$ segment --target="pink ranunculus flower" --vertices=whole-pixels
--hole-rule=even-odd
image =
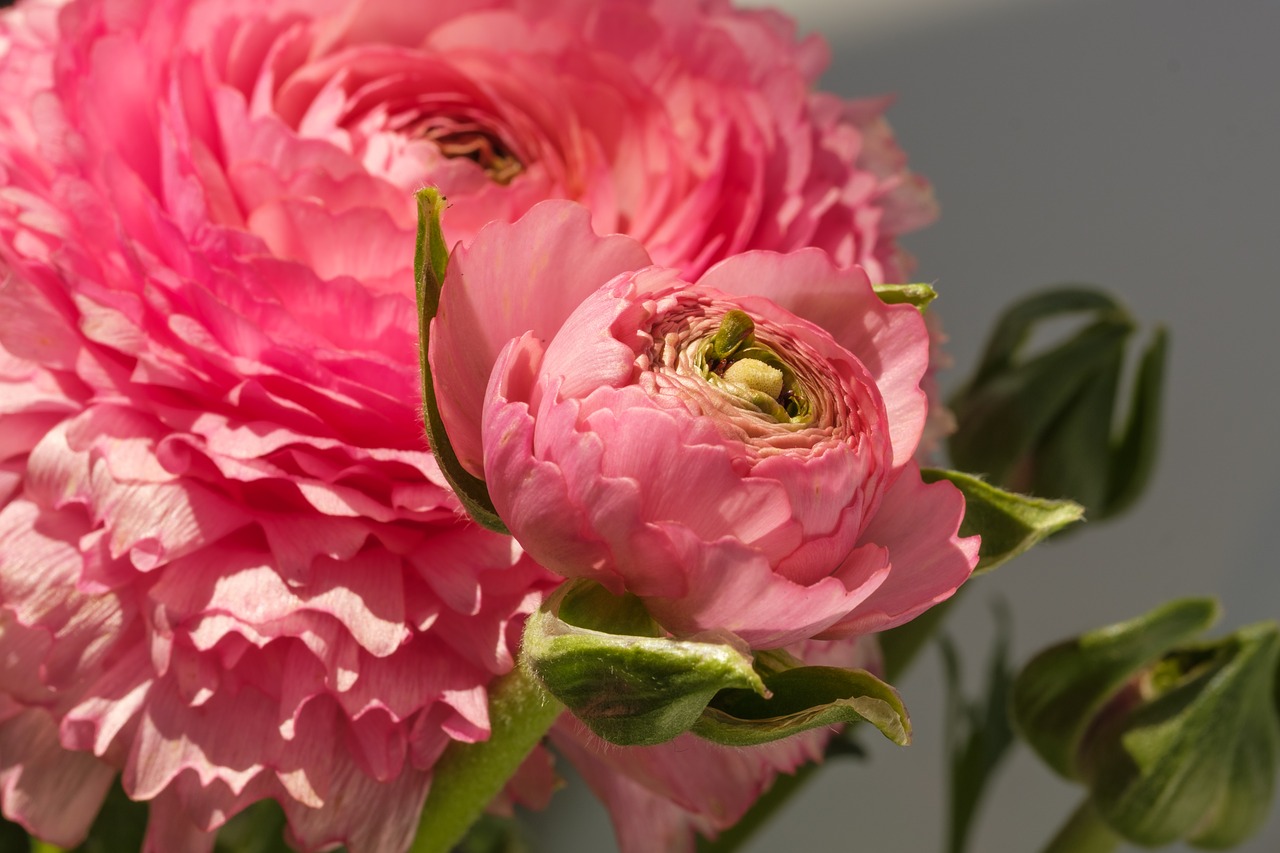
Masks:
[[[726,259],[690,284],[674,270],[648,265],[642,247],[622,236],[598,237],[591,230],[585,208],[547,201],[514,224],[491,224],[469,245],[455,252],[442,292],[430,353],[445,423],[462,463],[484,477],[499,514],[528,553],[558,575],[595,579],[614,591],[640,595],[657,621],[677,636],[728,629],[757,649],[874,632],[903,623],[954,592],[977,563],[977,539],[956,537],[965,502],[953,485],[924,483],[913,460],[929,408],[920,383],[928,365],[929,335],[915,307],[882,303],[859,268],[840,268],[816,248],[787,255],[754,252]]]

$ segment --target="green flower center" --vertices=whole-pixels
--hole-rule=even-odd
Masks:
[[[705,341],[695,357],[695,363],[700,373],[710,384],[754,410],[778,423],[808,424],[812,416],[812,407],[807,393],[795,373],[775,351],[755,338],[755,322],[743,311],[731,310],[723,317],[716,334]]]
[[[478,164],[495,183],[506,186],[523,171],[524,165],[498,135],[474,122],[463,119],[451,120],[443,119],[425,126],[422,135],[435,143],[443,155],[449,158],[467,158]]]

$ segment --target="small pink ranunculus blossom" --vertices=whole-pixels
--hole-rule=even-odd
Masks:
[[[595,579],[611,590],[641,595],[656,620],[677,636],[725,628],[758,648],[879,631],[903,623],[949,595],[969,576],[977,558],[977,540],[957,538],[964,500],[950,483],[924,484],[913,460],[929,408],[920,384],[928,365],[929,334],[915,307],[883,304],[860,269],[838,267],[819,249],[783,255],[754,251],[722,261],[692,283],[670,269],[648,265],[641,247],[624,237],[597,237],[581,207],[548,201],[514,224],[493,224],[453,257],[433,330],[431,357],[445,421],[464,464],[485,477],[497,511],[529,554],[557,574]]]

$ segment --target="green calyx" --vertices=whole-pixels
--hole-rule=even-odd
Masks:
[[[807,393],[795,373],[776,352],[756,340],[754,320],[742,310],[732,310],[725,314],[715,335],[706,342],[694,359],[698,370],[709,383],[778,423],[806,423],[811,419],[812,409]]]

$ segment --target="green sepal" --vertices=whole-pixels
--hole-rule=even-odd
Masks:
[[[1003,487],[1048,497],[1067,497],[1084,505],[1095,520],[1110,517],[1129,507],[1143,491],[1154,462],[1159,430],[1159,414],[1167,336],[1161,329],[1144,354],[1132,394],[1126,426],[1116,435],[1114,423],[1126,347],[1137,327],[1121,303],[1102,292],[1085,287],[1069,286],[1029,297],[1007,309],[994,330],[974,377],[951,402],[959,425],[948,446],[955,466],[980,473]],[[1066,319],[1085,318],[1084,327],[1059,344],[1032,355],[1028,345],[1041,325]]]
[[[1067,779],[1083,778],[1079,761],[1082,742],[1099,711],[1133,678],[1173,648],[1202,632],[1218,618],[1219,606],[1212,599],[1187,599],[1170,602],[1136,619],[1083,634],[1077,638],[1051,646],[1034,657],[1017,676],[1013,684],[1012,705],[1014,728],[1053,770]]]
[[[1086,745],[1083,762],[1094,801],[1103,819],[1123,837],[1145,846],[1164,845],[1183,838],[1195,846],[1216,849],[1234,847],[1255,833],[1265,820],[1273,798],[1280,751],[1280,728],[1272,704],[1274,672],[1280,652],[1280,629],[1273,622],[1246,627],[1214,643],[1176,649],[1163,657],[1139,682],[1140,704],[1103,720]]]
[[[883,303],[890,305],[901,304],[910,304],[922,311],[938,296],[932,285],[921,283],[911,284],[873,284],[873,290]]]
[[[974,573],[989,571],[1027,550],[1049,535],[1083,518],[1085,508],[1069,500],[1051,500],[1027,496],[1003,490],[973,475],[942,469],[921,469],[921,477],[929,483],[945,479],[960,489],[966,500],[965,514],[959,531],[962,536],[981,535],[980,557]]]
[[[617,624],[632,630],[645,625],[635,608],[643,606],[632,596],[613,597],[593,582],[580,580],[565,584],[527,621],[520,658],[543,686],[601,738],[618,745],[650,745],[668,741],[693,727],[716,692],[734,687],[767,695],[766,687],[754,669],[749,649],[732,634],[699,640],[676,640],[647,629],[635,634],[614,633],[613,625],[603,625],[616,615]],[[572,624],[563,617],[572,615],[591,625]],[[591,607],[589,601],[602,602],[614,598],[607,606]],[[575,599],[567,611],[562,606],[567,598]]]
[[[817,727],[865,721],[876,727],[890,741],[903,746],[909,744],[911,727],[907,712],[896,690],[867,671],[819,666],[801,666],[765,675],[763,681],[770,695],[763,696],[749,690],[729,689],[718,694],[692,728],[695,734],[719,744],[731,746],[753,746],[784,738]]]
[[[496,512],[484,481],[467,471],[461,463],[451,445],[440,414],[429,360],[430,326],[439,309],[440,295],[447,269],[448,253],[440,222],[440,216],[445,206],[445,198],[434,188],[425,188],[417,191],[418,221],[414,263],[415,289],[419,322],[419,343],[423,417],[429,444],[442,472],[464,508],[473,519],[486,528],[499,533],[510,534]]]

